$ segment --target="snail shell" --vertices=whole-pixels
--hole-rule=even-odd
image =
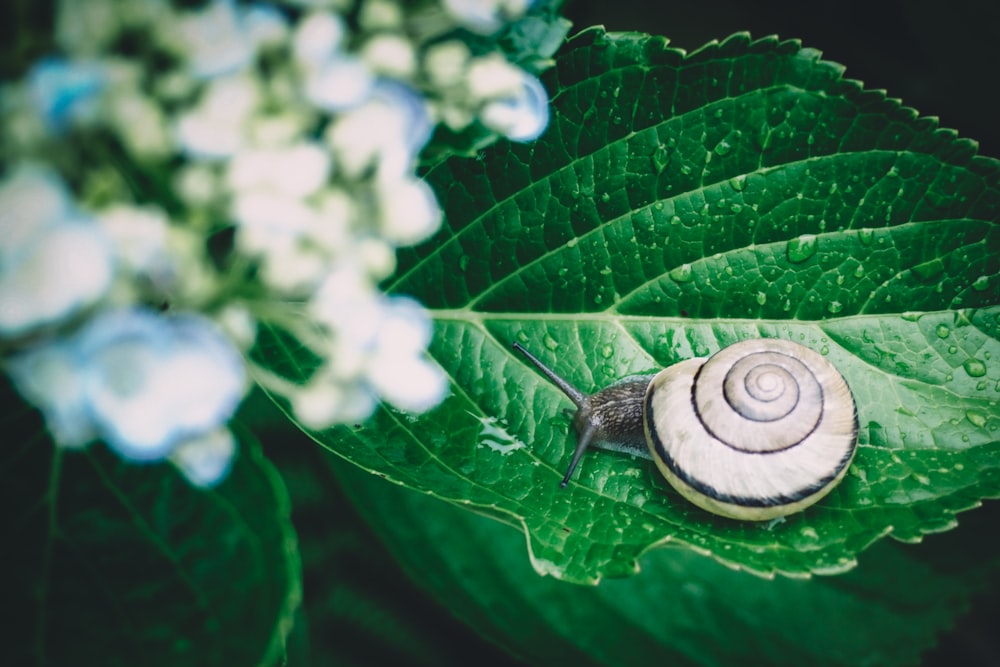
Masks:
[[[807,347],[781,339],[754,339],[733,344],[709,358],[690,359],[668,367],[654,376],[633,376],[588,397],[571,386],[515,342],[517,348],[571,398],[578,408],[574,423],[580,440],[562,485],[566,484],[584,451],[591,445],[651,457],[667,481],[690,502],[717,515],[746,520],[765,520],[797,512],[820,500],[844,477],[856,450],[858,424],[853,396],[845,380],[826,358]]]

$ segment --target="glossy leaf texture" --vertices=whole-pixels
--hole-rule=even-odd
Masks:
[[[283,662],[293,617],[301,599],[301,569],[287,494],[277,473],[248,436],[241,436],[241,450],[227,479],[213,490],[194,489],[170,464],[140,466],[120,460],[100,444],[77,451],[53,447],[37,414],[20,403],[9,384],[0,388],[5,406],[3,425],[9,439],[0,456],[2,552],[5,569],[3,615],[8,665],[274,665]]]
[[[535,570],[579,583],[632,574],[644,552],[663,544],[685,545],[728,564],[764,575],[843,572],[854,566],[859,552],[885,534],[907,542],[955,526],[955,515],[1000,490],[1000,162],[976,154],[976,145],[884,95],[843,77],[842,69],[799,43],[739,34],[686,55],[659,38],[591,29],[569,41],[544,79],[553,100],[553,122],[541,140],[529,145],[499,144],[472,160],[451,159],[427,173],[447,214],[443,230],[428,243],[403,254],[389,290],[421,299],[436,320],[431,354],[452,380],[451,394],[440,408],[420,418],[383,410],[365,424],[313,434],[319,441],[358,465],[390,479],[523,527]],[[575,442],[562,394],[511,351],[517,340],[586,392],[630,374],[648,372],[750,337],[785,337],[815,348],[838,366],[856,395],[860,425],[859,451],[846,479],[819,505],[780,521],[756,524],[719,518],[693,507],[667,486],[648,461],[608,452],[588,452],[568,489],[558,488]],[[288,340],[275,339],[258,350],[274,368],[307,376],[311,363]]]
[[[842,576],[802,580],[779,577],[771,581],[729,568],[684,548],[660,548],[644,557],[642,572],[633,577],[606,581],[595,587],[582,587],[535,575],[523,557],[523,537],[508,527],[419,493],[391,486],[331,456],[330,467],[356,507],[414,580],[466,623],[528,664],[647,666],[651,659],[669,665],[913,665],[967,607],[972,594],[982,591],[997,563],[996,539],[982,537],[996,519],[995,506],[975,517],[974,524],[931,539],[931,544],[910,546],[884,540],[862,555],[858,567]]]

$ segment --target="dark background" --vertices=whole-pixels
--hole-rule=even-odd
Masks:
[[[1000,37],[1000,3],[983,0],[874,0],[800,1],[708,0],[660,2],[633,0],[569,0],[564,9],[576,29],[599,24],[613,31],[638,31],[666,36],[673,46],[690,51],[713,39],[720,40],[735,32],[748,31],[754,38],[775,35],[783,39],[799,38],[805,46],[821,50],[824,58],[846,66],[846,77],[862,81],[867,88],[882,89],[925,115],[940,117],[941,126],[956,129],[960,135],[979,141],[982,154],[1000,157],[1000,127],[997,110],[1000,58],[997,48]]]

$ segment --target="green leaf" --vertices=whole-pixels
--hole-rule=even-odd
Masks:
[[[300,566],[285,488],[254,442],[246,437],[228,479],[211,491],[195,489],[168,464],[142,466],[121,461],[100,444],[77,451],[52,447],[36,414],[24,407],[8,384],[1,389],[5,406],[4,431],[10,439],[0,458],[0,486],[4,491],[0,522],[4,536],[2,552],[6,575],[2,622],[6,635],[7,663],[21,665],[275,665],[283,658],[294,612],[301,598]]]
[[[1000,162],[975,155],[975,145],[883,95],[842,77],[842,69],[795,42],[739,34],[686,55],[654,37],[589,30],[568,43],[545,81],[553,97],[553,124],[538,142],[525,146],[501,143],[475,160],[449,160],[428,173],[447,214],[446,226],[431,242],[402,254],[390,291],[414,295],[429,307],[437,325],[430,352],[452,380],[452,392],[440,408],[420,418],[380,410],[367,424],[315,434],[315,438],[355,464],[418,490],[466,505],[524,529],[535,570],[579,583],[635,573],[639,556],[662,543],[687,545],[731,565],[766,575],[844,572],[854,566],[859,552],[885,534],[907,541],[955,526],[955,514],[1000,493],[1000,179]],[[861,431],[858,454],[845,481],[817,506],[779,522],[753,523],[725,520],[694,508],[669,488],[647,461],[607,452],[588,453],[568,490],[557,486],[575,443],[562,394],[512,352],[510,342],[519,341],[584,391],[716,350],[747,337],[783,337],[824,353],[843,373],[857,398]],[[288,341],[261,345],[271,364],[308,374],[310,362]]]
[[[989,571],[996,572],[995,538],[985,549],[981,529],[971,534],[965,529],[937,539],[948,544],[912,546],[883,542],[864,554],[859,567],[843,576],[801,580],[780,578],[770,581],[724,567],[712,559],[684,549],[659,549],[643,557],[643,572],[629,579],[602,582],[598,587],[578,587],[535,574],[523,557],[523,537],[510,528],[418,493],[390,485],[330,456],[330,465],[344,489],[411,577],[473,628],[520,656],[526,664],[649,665],[651,655],[664,665],[912,665],[967,606]],[[929,547],[940,546],[947,552],[969,546],[961,538],[968,537],[980,559],[970,564],[929,557]]]

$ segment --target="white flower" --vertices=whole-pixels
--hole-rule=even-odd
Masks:
[[[246,191],[265,190],[296,198],[306,197],[318,191],[327,181],[331,167],[330,153],[319,145],[312,143],[300,143],[278,149],[253,149],[240,152],[230,161],[227,177],[228,185],[236,190]]]
[[[427,238],[439,228],[442,217],[442,213],[432,190],[425,181],[410,177],[380,184],[379,193],[379,229],[387,240],[400,245],[413,245]]]
[[[194,314],[167,316],[139,308],[104,312],[89,321],[77,335],[41,344],[11,358],[7,369],[21,393],[41,409],[58,444],[75,447],[97,438],[103,439],[122,456],[137,461],[159,460],[168,455],[179,443],[217,429],[230,418],[244,391],[245,373],[241,357],[211,321]]]
[[[231,417],[244,391],[245,373],[241,357],[213,323],[201,316],[190,314],[163,316],[147,310],[126,310],[105,313],[91,321],[81,333],[78,342],[81,357],[84,361],[85,393],[91,415],[101,436],[123,456],[136,460],[154,460],[165,457],[179,441],[215,429]]]
[[[204,434],[181,441],[170,455],[170,461],[175,464],[193,485],[210,489],[224,479],[231,467],[236,450],[235,438],[229,428],[219,428]]]
[[[326,369],[320,369],[305,386],[298,388],[289,396],[295,417],[307,428],[318,429],[326,428],[333,424],[361,421],[370,416],[376,405],[376,398],[361,385],[341,384]]]
[[[175,25],[166,25],[170,33],[163,36],[166,42],[175,42],[178,52],[187,59],[195,76],[202,78],[210,78],[238,71],[252,63],[258,48],[263,45],[278,42],[283,38],[286,28],[284,17],[275,9],[259,5],[246,8],[237,6],[233,0],[215,0],[198,12],[186,12],[179,17]]]
[[[380,81],[364,104],[336,117],[328,129],[325,137],[333,152],[339,169],[351,178],[360,178],[370,170],[376,170],[379,178],[395,179],[411,172],[417,155],[429,138],[432,128],[424,100],[406,85],[388,81]]]
[[[40,326],[62,321],[96,302],[107,292],[115,273],[111,247],[99,226],[74,208],[65,187],[52,172],[22,166],[0,186],[0,229],[5,230],[0,242],[0,336],[20,336]]]
[[[537,78],[526,73],[522,73],[521,85],[515,93],[487,103],[480,113],[480,118],[484,125],[504,135],[514,141],[531,141],[541,136],[548,124],[549,118],[548,97],[544,88]]]
[[[299,22],[294,34],[292,43],[294,57],[301,63],[307,66],[313,66],[320,65],[330,58],[339,50],[346,33],[346,28],[341,18],[333,13],[325,11],[318,11],[310,14]]]
[[[361,56],[372,70],[382,75],[398,79],[409,79],[416,70],[416,56],[412,42],[403,35],[388,33],[383,33],[375,35],[366,41],[361,51]]]
[[[330,58],[307,73],[305,83],[305,96],[313,104],[327,112],[337,112],[355,107],[365,101],[371,93],[374,82],[373,74],[366,64],[358,57],[342,54]]]
[[[525,74],[517,67],[509,62],[498,53],[474,59],[466,72],[467,86],[470,95],[476,100],[487,101],[494,98],[507,97],[518,94],[523,86]]]
[[[230,157],[246,146],[248,121],[261,103],[261,94],[257,82],[249,76],[237,74],[214,79],[209,83],[198,105],[178,118],[176,129],[177,137],[183,150],[195,158],[216,159]]]
[[[447,88],[460,85],[463,81],[471,55],[469,48],[465,43],[457,39],[453,39],[435,44],[427,48],[424,58],[424,66],[427,74],[434,85],[443,88]]]
[[[473,31],[483,34],[491,34],[502,28],[506,21],[521,16],[530,4],[527,0],[443,0],[443,5],[452,16],[465,27]]]
[[[91,418],[85,398],[85,378],[79,369],[85,361],[80,358],[78,346],[74,342],[58,340],[15,355],[8,360],[6,369],[18,390],[24,398],[41,409],[51,434],[58,444],[68,447],[78,447],[84,445],[97,437],[97,429]]]
[[[167,250],[168,221],[165,214],[159,209],[151,207],[141,208],[124,204],[116,204],[97,213],[97,222],[109,239],[113,240],[115,253],[124,268],[136,274],[150,274],[155,275],[172,274],[175,268]]]
[[[424,412],[438,404],[446,396],[447,382],[439,369],[424,358],[423,354],[431,336],[431,326],[427,314],[419,304],[404,298],[393,298],[386,304],[383,319],[376,334],[367,374],[368,379],[374,389],[381,397],[401,410],[418,413]]]

